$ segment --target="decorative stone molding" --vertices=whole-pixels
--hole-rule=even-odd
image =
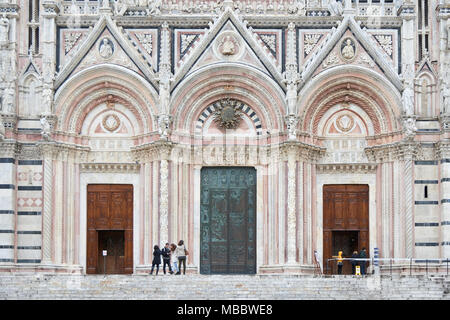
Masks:
[[[48,141],[41,141],[36,144],[38,149],[43,158],[46,159],[65,161],[68,161],[69,156],[75,163],[86,162],[87,158],[90,148],[76,145],[65,144],[60,142]]]
[[[412,141],[408,142],[403,141],[390,144],[381,145],[377,146],[367,147],[364,150],[369,161],[378,163],[383,162],[391,162],[397,160],[413,159],[417,158],[420,148],[420,143]]]
[[[80,172],[86,172],[109,173],[135,173],[139,172],[140,168],[140,164],[132,163],[80,163]]]
[[[293,151],[295,154],[295,158],[298,160],[302,160],[306,162],[317,162],[320,158],[324,156],[326,151],[326,148],[316,146],[296,141],[289,141],[283,143],[279,145],[280,151],[279,149],[282,159],[288,160]]]
[[[444,141],[440,141],[435,144],[436,151],[436,158],[439,159],[450,159],[450,142]]]
[[[16,141],[12,140],[5,140],[1,141],[0,139],[0,157],[3,158],[16,158],[17,154],[18,154],[20,149],[19,145]]]
[[[33,159],[41,159],[42,155],[41,150],[37,144],[31,144],[19,143],[18,146],[18,159],[24,160]]]
[[[162,140],[158,140],[158,141],[131,148],[131,152],[133,157],[135,161],[142,162],[150,162],[160,160],[170,160],[172,150],[176,144],[169,141]]]
[[[361,164],[357,163],[359,164],[318,164],[316,165],[317,173],[360,173],[364,174],[371,173],[375,173],[377,168],[377,164]]]

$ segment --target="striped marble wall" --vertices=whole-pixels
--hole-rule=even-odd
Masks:
[[[435,160],[415,160],[414,166],[414,230],[415,258],[438,258],[440,253],[439,247],[440,229],[440,206],[439,201],[440,197],[439,186],[439,163]]]
[[[15,258],[15,221],[16,199],[16,160],[13,158],[0,158],[0,201],[1,205],[0,210],[0,262],[14,262]]]
[[[43,174],[42,169],[42,160],[18,160],[17,173],[17,220],[16,224],[17,236],[17,263],[41,263],[41,251],[42,237],[41,233],[42,225],[42,183]]]

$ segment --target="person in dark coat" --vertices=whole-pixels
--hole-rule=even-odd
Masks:
[[[366,261],[361,260],[359,263],[360,265],[361,271],[361,275],[365,275],[365,271]],[[362,259],[368,258],[367,257],[367,255],[366,250],[367,249],[363,248],[360,253],[359,257]]]
[[[152,266],[150,274],[151,276],[153,273],[153,272],[155,265],[157,266],[156,271],[156,275],[158,275],[159,267],[159,266],[161,263],[161,250],[160,250],[158,245],[156,245],[154,246],[153,257]]]
[[[358,264],[358,260],[354,260],[356,259],[359,258],[358,252],[356,251],[354,251],[351,257],[353,260],[351,260],[352,270],[352,274],[355,275],[356,271],[356,267]]]
[[[169,247],[169,243],[166,243],[164,248],[161,251],[161,252],[163,259],[163,271],[165,275],[166,273],[166,265],[168,265],[169,273],[172,274],[173,274],[170,261],[171,261],[171,251]]]

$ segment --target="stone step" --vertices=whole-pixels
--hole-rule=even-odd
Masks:
[[[0,299],[134,299],[218,299],[222,300],[233,299],[332,299],[449,299],[449,283],[448,278],[435,279],[424,277],[405,277],[397,278],[383,277],[379,278],[367,277],[313,277],[282,275],[260,276],[220,276],[188,275],[184,276],[114,275],[107,276],[99,275],[74,275],[6,274],[0,276]]]

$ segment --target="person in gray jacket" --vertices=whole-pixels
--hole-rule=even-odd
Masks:
[[[185,274],[186,268],[186,257],[188,254],[188,252],[184,244],[184,240],[180,240],[176,249],[176,254],[178,258],[178,272],[176,273],[177,275],[181,274],[182,264],[183,266],[183,274]]]

